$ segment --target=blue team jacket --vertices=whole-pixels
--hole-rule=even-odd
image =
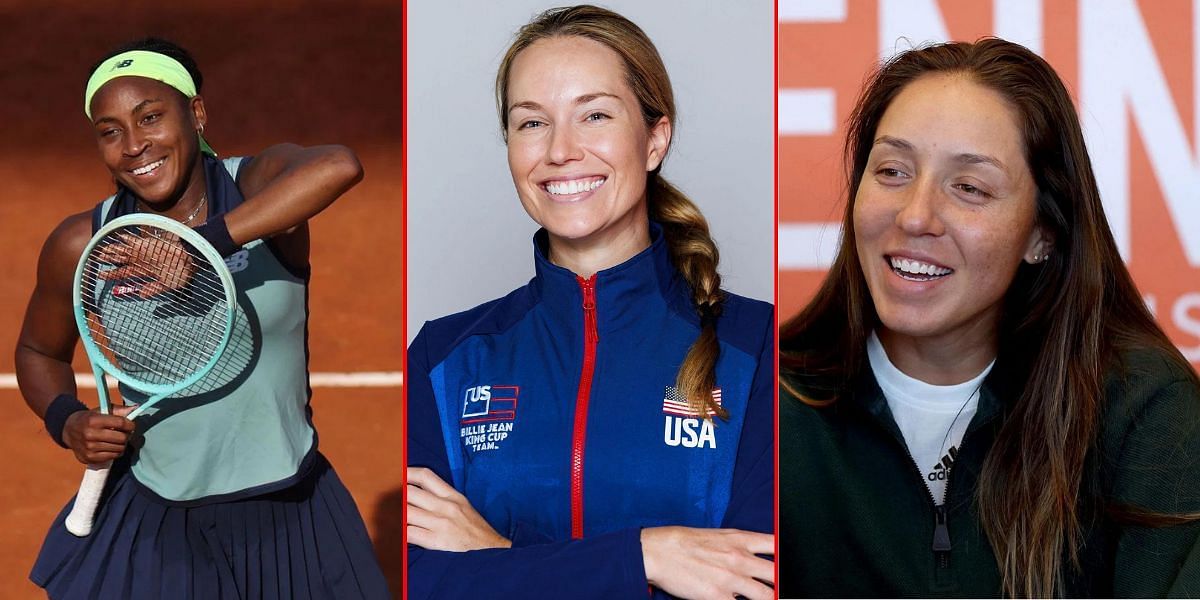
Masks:
[[[647,597],[639,536],[641,527],[672,525],[773,531],[774,463],[774,319],[770,304],[727,294],[717,326],[721,349],[717,370],[718,396],[730,419],[700,419],[673,392],[677,370],[700,328],[686,282],[672,265],[659,226],[652,224],[652,246],[627,261],[585,280],[546,260],[544,231],[535,236],[536,277],[508,295],[468,311],[426,323],[408,351],[408,465],[429,467],[460,491],[497,531],[513,541],[514,548],[455,553],[409,547],[409,598]]]

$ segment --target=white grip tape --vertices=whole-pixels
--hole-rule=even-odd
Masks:
[[[71,511],[65,520],[66,529],[75,536],[81,537],[89,535],[93,527],[96,511],[112,465],[112,460],[100,464],[88,465],[81,483]]]

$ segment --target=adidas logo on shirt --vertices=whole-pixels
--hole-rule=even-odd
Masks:
[[[930,481],[944,480],[947,478],[949,471],[953,464],[958,453],[957,448],[952,446],[945,455],[943,455],[940,462],[935,465],[927,473],[927,479]]]

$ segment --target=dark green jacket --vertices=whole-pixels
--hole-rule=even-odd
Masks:
[[[999,596],[1002,583],[994,553],[981,528],[974,497],[980,469],[1004,415],[1006,402],[1016,400],[1010,382],[999,362],[983,386],[978,410],[966,433],[949,478],[943,529],[936,526],[939,516],[869,367],[854,391],[826,408],[812,408],[783,390],[780,399],[780,597],[819,596]],[[1200,596],[1200,523],[1155,529],[1115,524],[1103,509],[1105,503],[1125,503],[1163,513],[1200,512],[1200,394],[1186,372],[1163,359],[1147,354],[1128,357],[1121,375],[1110,377],[1101,433],[1084,476],[1084,544],[1081,550],[1082,570],[1066,580],[1070,596]]]

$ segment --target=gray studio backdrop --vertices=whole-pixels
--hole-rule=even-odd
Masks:
[[[531,236],[537,228],[522,209],[512,184],[494,105],[493,86],[497,65],[517,29],[538,12],[560,4],[522,0],[495,2],[456,0],[415,0],[408,3],[407,325],[410,342],[425,321],[464,310],[505,294],[528,281],[533,275]],[[723,288],[749,297],[772,301],[775,279],[773,181],[774,14],[772,1],[629,0],[601,3],[633,20],[648,33],[663,57],[674,86],[678,113],[672,149],[662,173],[696,202],[709,220],[721,254]]]

